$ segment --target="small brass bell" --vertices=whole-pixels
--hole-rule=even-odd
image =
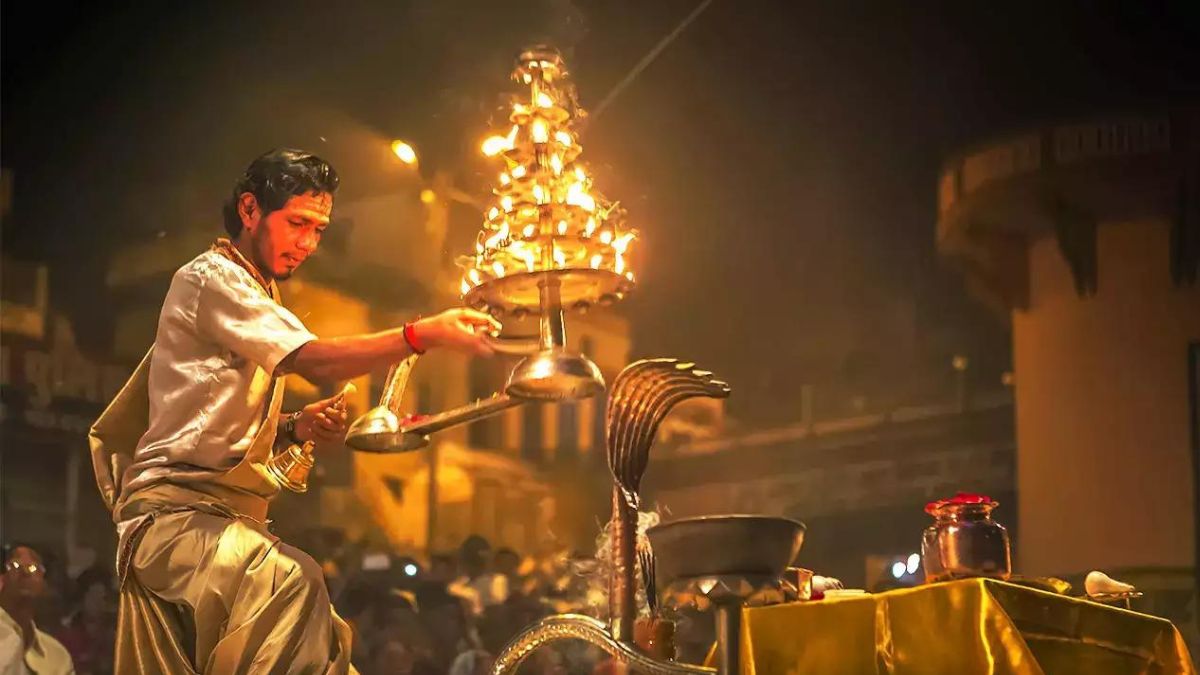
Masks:
[[[306,492],[308,488],[307,482],[309,474],[315,463],[313,452],[314,445],[312,441],[307,441],[301,447],[293,444],[288,447],[286,451],[272,456],[266,464],[266,468],[280,483],[284,487],[293,492],[300,493]]]
[[[312,441],[307,441],[300,445],[292,444],[283,452],[272,456],[265,465],[269,473],[284,487],[292,492],[303,493],[308,489],[308,476],[315,463],[313,452],[315,445]],[[356,387],[348,382],[333,403],[333,407],[344,410],[346,396],[355,393]]]

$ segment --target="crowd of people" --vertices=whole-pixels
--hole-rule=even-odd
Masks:
[[[595,594],[588,581],[565,555],[530,557],[508,548],[493,548],[485,539],[471,535],[452,553],[436,555],[425,565],[412,558],[362,551],[360,547],[314,545],[314,555],[325,570],[331,601],[354,632],[352,662],[362,675],[488,674],[494,658],[521,629],[540,618],[554,613],[595,611]],[[19,659],[23,650],[29,660],[67,658],[78,675],[104,675],[113,672],[113,648],[116,629],[116,584],[108,565],[99,564],[71,578],[51,553],[45,556],[34,547],[13,545],[5,548],[0,603],[8,622],[0,621],[0,675],[27,672],[6,667],[6,659]],[[579,642],[566,642],[535,651],[519,671],[531,675],[591,675],[616,672],[604,653]],[[36,639],[23,641],[26,620],[36,627]],[[46,665],[41,672],[71,672]]]

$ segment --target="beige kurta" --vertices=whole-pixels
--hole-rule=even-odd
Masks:
[[[70,653],[58,640],[43,631],[35,625],[33,640],[27,648],[24,644],[24,638],[21,627],[9,613],[0,607],[0,675],[74,675],[75,671]]]
[[[306,553],[280,542],[266,527],[267,503],[280,489],[264,465],[270,459],[282,396],[282,378],[272,376],[280,360],[314,336],[280,305],[274,283],[263,286],[244,260],[226,248],[205,253],[176,273],[163,308],[155,345],[91,430],[90,439],[97,482],[121,534],[117,565],[122,584],[115,670],[121,673],[350,673],[351,631],[332,610],[319,566]]]

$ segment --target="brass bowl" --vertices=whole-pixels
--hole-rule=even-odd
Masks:
[[[715,515],[679,520],[655,526],[647,530],[655,558],[656,576],[661,589],[678,579],[698,577],[732,575],[781,577],[802,546],[806,525],[788,518],[756,515]]]

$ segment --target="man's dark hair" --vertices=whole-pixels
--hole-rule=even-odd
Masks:
[[[304,151],[292,149],[274,149],[255,159],[235,185],[230,198],[223,207],[224,224],[229,235],[234,238],[240,235],[243,227],[238,210],[238,203],[241,195],[248,192],[254,195],[264,217],[283,206],[291,197],[312,192],[334,194],[339,184],[338,174],[328,162],[317,156]]]

